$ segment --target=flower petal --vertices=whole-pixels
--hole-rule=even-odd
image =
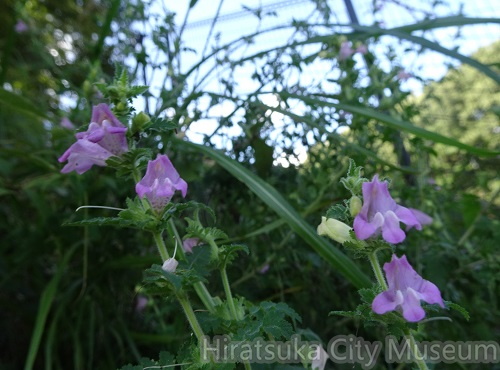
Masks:
[[[354,218],[353,228],[358,239],[363,240],[367,239],[378,231],[380,227],[382,227],[384,223],[384,218],[380,212],[376,213],[372,220],[368,221],[361,213]]]
[[[408,230],[414,226],[417,230],[421,230],[422,228],[421,224],[418,219],[413,212],[409,209],[405,207],[401,206],[398,205],[395,211],[395,213],[401,222],[402,222],[408,226],[407,230]]]
[[[408,288],[406,292],[402,306],[403,316],[407,321],[412,322],[417,322],[421,320],[425,317],[425,312],[420,304],[420,298],[419,293],[412,289],[413,288]]]
[[[111,153],[99,145],[88,140],[82,139],[73,144],[59,159],[60,163],[69,160],[65,167],[61,170],[61,173],[67,173],[75,170],[79,175],[90,169],[93,165],[104,166],[106,165],[105,161],[113,155]]]
[[[384,291],[375,297],[372,303],[372,310],[378,314],[383,314],[395,310],[397,306],[404,302],[400,291],[395,292],[391,291]]]
[[[400,221],[396,214],[392,211],[387,211],[384,216],[384,224],[382,227],[382,235],[383,239],[390,243],[396,244],[401,242],[405,239],[406,235],[404,231],[400,228],[399,221]]]
[[[104,120],[108,120],[111,126],[125,128],[125,127],[117,118],[112,112],[107,104],[102,103],[94,106],[92,111],[91,122],[95,122],[101,126]]]
[[[410,208],[409,209],[421,225],[427,225],[432,223],[434,219],[425,213],[416,209]]]
[[[420,295],[421,299],[430,304],[437,304],[444,308],[444,303],[439,290],[437,286],[431,282],[426,280],[424,280],[422,285],[419,290]]]

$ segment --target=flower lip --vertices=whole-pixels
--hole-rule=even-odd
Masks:
[[[388,242],[395,244],[402,242],[406,236],[405,232],[400,227],[400,222],[405,223],[409,229],[414,227],[419,231],[422,226],[414,212],[408,208],[398,205],[389,193],[387,182],[379,181],[378,175],[375,175],[372,181],[363,183],[362,187],[363,199],[363,205],[360,212],[355,216],[353,227],[356,235],[358,239],[364,240],[381,232],[384,239]]]
[[[176,190],[181,191],[182,196],[185,197],[187,192],[188,185],[180,176],[167,156],[159,154],[155,160],[149,161],[145,175],[141,181],[136,184],[136,191],[140,198],[146,196],[156,211],[161,211],[173,196]]]
[[[404,254],[400,259],[394,253],[390,263],[384,264],[384,269],[388,284],[388,290],[377,295],[372,303],[372,308],[375,313],[379,314],[383,314],[397,309],[402,311],[403,317],[410,322],[416,322],[422,320],[425,316],[425,312],[422,308],[420,302],[422,300],[430,304],[437,304],[443,308],[445,307],[439,290],[436,285],[422,278],[412,267]]]

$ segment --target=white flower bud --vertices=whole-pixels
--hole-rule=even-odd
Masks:
[[[332,239],[342,244],[347,241],[351,241],[353,240],[350,235],[351,227],[344,223],[335,219],[330,218],[322,217],[322,223],[318,226],[317,231],[318,235],[323,236],[327,236]]]
[[[167,272],[173,273],[175,272],[178,265],[178,261],[173,258],[168,258],[163,264],[162,269]]]

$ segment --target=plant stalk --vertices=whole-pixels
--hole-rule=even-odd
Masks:
[[[214,313],[215,311],[215,305],[214,300],[203,282],[197,282],[192,285],[203,304],[209,312]],[[174,222],[172,218],[168,222],[168,233],[174,236],[176,241],[180,246],[178,249],[178,253],[185,259],[185,255],[184,251],[182,247],[182,239],[181,239]]]
[[[368,258],[371,264],[374,273],[378,283],[383,289],[384,291],[388,290],[388,287],[383,275],[378,258],[376,252],[376,250],[368,255]]]
[[[162,233],[160,232],[153,232],[154,239],[156,243],[158,250],[163,262],[169,259],[169,255],[162,237]]]
[[[187,297],[184,293],[178,293],[176,296],[184,311],[192,329],[200,343],[203,340],[204,334],[202,329],[197,319],[190,303]]]
[[[415,340],[413,336],[409,330],[408,330],[406,334],[409,339],[410,343],[410,349],[412,353],[414,360],[415,364],[418,366],[419,370],[428,370],[428,368],[425,362],[422,357]]]
[[[226,297],[230,308],[230,310],[234,320],[238,320],[238,318],[235,305],[234,304],[233,298],[226,271],[226,267],[225,266],[220,269],[220,271]]]

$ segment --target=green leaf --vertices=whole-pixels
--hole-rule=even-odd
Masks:
[[[500,154],[500,151],[491,151],[486,149],[469,146],[456,140],[434,132],[428,131],[420,127],[414,125],[409,122],[400,120],[385,114],[379,112],[374,109],[360,106],[356,106],[342,103],[335,103],[315,98],[293,94],[282,93],[288,97],[301,100],[308,104],[313,105],[328,106],[333,107],[361,115],[378,121],[396,130],[401,130],[415,135],[421,138],[430,140],[437,143],[441,143],[449,146],[453,146],[479,156],[495,156]]]
[[[49,282],[41,295],[40,302],[28,352],[25,365],[24,370],[31,370],[33,367],[41,340],[44,330],[47,318],[58,290],[59,283],[65,271],[71,257],[76,250],[79,244],[76,244],[66,252],[60,264],[56,273]]]
[[[451,309],[457,311],[468,321],[469,321],[470,317],[470,315],[467,310],[463,307],[457,304],[450,301],[444,301],[445,305],[448,309]]]
[[[219,247],[219,260],[221,261],[222,265],[222,266],[226,266],[227,264],[231,263],[240,251],[244,252],[248,255],[249,254],[249,250],[247,246],[242,244],[232,244],[230,245],[223,245]]]
[[[21,113],[29,116],[33,118],[42,119],[48,119],[48,117],[44,114],[43,110],[39,108],[34,105],[29,101],[23,97],[12,92],[8,91],[4,89],[0,89],[0,103],[1,103]]]
[[[152,267],[144,271],[144,276],[143,281],[145,285],[145,288],[150,288],[151,285],[155,285],[161,289],[161,292],[164,292],[166,288],[167,290],[172,289],[175,291],[180,291],[182,284],[182,278],[175,273],[166,272],[162,268],[162,266],[154,264]],[[149,294],[154,293],[148,289]]]
[[[453,50],[443,47],[439,44],[418,36],[411,35],[410,32],[421,30],[426,30],[445,27],[460,26],[470,24],[500,23],[500,20],[496,18],[467,18],[458,16],[456,17],[448,17],[440,19],[428,20],[411,25],[390,29],[383,29],[379,27],[355,25],[349,25],[356,31],[347,37],[362,38],[366,38],[384,35],[390,35],[398,38],[407,40],[420,45],[425,48],[433,50],[458,60],[475,68],[494,80],[500,84],[500,75],[487,66],[473,59],[463,55]]]
[[[323,258],[358,288],[366,287],[371,285],[370,279],[361,271],[357,265],[340,251],[325,240],[317,235],[315,229],[310,226],[286,200],[277,190],[254,174],[237,162],[227,157],[222,153],[209,147],[174,139],[174,142],[208,155],[256,194],[259,198],[277,213],[281,217],[286,220],[289,226]]]
[[[154,119],[146,126],[145,131],[165,132],[172,131],[178,129],[179,125],[176,123],[172,121],[167,119],[157,118],[158,119]]]
[[[119,217],[96,217],[98,218],[93,218],[85,220],[70,222],[65,222],[61,225],[66,226],[104,226],[127,227],[133,227],[133,222],[125,220]]]
[[[344,205],[339,203],[334,205],[328,209],[326,213],[326,217],[328,218],[332,218],[343,222],[347,221],[350,217],[349,210],[349,208]]]
[[[136,86],[130,86],[128,89],[127,93],[127,97],[130,98],[135,97],[142,94],[148,90],[150,88],[147,86],[143,86],[140,85]]]

